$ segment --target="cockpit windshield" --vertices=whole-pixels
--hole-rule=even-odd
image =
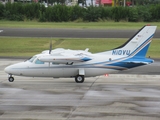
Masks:
[[[34,56],[28,60],[30,61],[31,62],[32,62],[38,57]]]
[[[27,61],[30,61],[32,64],[34,62],[36,64],[44,64],[44,62],[39,60],[37,56],[34,56]]]
[[[35,62],[35,64],[44,64],[44,62],[37,59]]]

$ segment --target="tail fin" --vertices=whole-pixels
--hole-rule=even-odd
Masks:
[[[118,57],[119,56],[126,56],[135,57],[133,56],[140,57],[145,57],[147,52],[152,38],[154,34],[157,27],[158,26],[145,26],[143,27],[132,37],[125,43],[122,45],[114,49],[109,51],[103,52],[104,53],[108,55],[114,55]]]

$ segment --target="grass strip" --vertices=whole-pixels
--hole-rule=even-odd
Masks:
[[[75,39],[68,38],[64,39],[56,38],[21,38],[17,37],[12,38],[8,37],[1,37],[0,40],[0,56],[19,57],[19,56],[23,57],[27,57],[32,56],[36,54],[40,53],[44,50],[48,50],[49,48],[50,39],[51,41],[52,39],[53,49],[58,48],[63,48],[77,50],[83,50],[87,48],[91,49],[89,51],[93,53],[100,52],[112,49],[124,43],[127,39],[108,38],[102,39]],[[160,58],[160,49],[159,44],[160,46],[160,40],[154,38],[147,54],[147,56],[151,56],[153,58]]]
[[[151,24],[149,25],[154,25],[158,26],[159,29],[160,27],[160,22],[152,22],[148,23],[142,22],[115,22],[111,21],[95,22],[45,22],[29,21],[23,21],[19,22],[15,21],[5,21],[1,20],[0,23],[0,27],[3,28],[70,28],[87,29],[139,29],[145,25]]]

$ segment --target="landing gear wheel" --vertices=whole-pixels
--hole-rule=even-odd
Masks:
[[[84,81],[84,75],[78,75],[75,77],[75,81],[78,83],[83,83]]]
[[[13,82],[14,81],[14,77],[9,77],[8,80],[9,82]]]

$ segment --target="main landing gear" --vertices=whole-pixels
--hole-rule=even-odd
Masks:
[[[78,75],[75,77],[75,81],[78,83],[83,83],[84,81],[84,75]]]
[[[9,75],[8,80],[9,82],[13,82],[14,81],[14,77],[11,76],[13,75]]]
[[[85,74],[84,68],[79,68],[78,70],[78,74],[79,75],[75,76],[75,81],[78,83],[83,83],[85,78],[84,76]]]

